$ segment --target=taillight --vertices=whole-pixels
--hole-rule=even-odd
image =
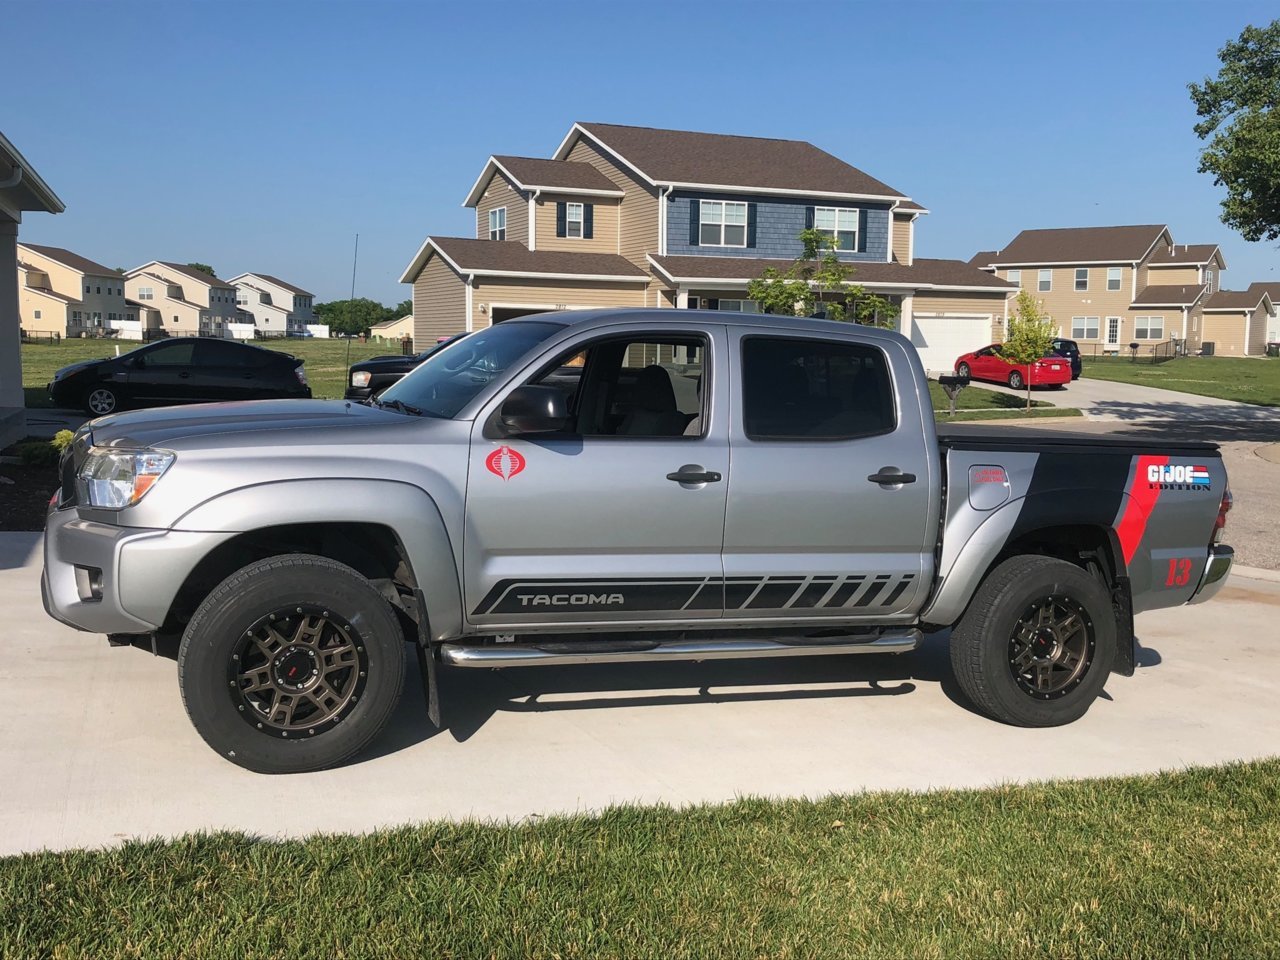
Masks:
[[[1233,497],[1228,487],[1224,492],[1214,526],[1212,540],[1213,544],[1221,541],[1227,520],[1227,516],[1233,505]]]
[[[301,386],[306,387],[308,383],[304,368],[302,365],[298,365],[294,370],[296,376]]]

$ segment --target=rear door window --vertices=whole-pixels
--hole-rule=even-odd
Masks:
[[[749,337],[743,340],[743,427],[749,440],[852,439],[891,432],[896,426],[896,412],[887,358],[879,348],[858,343],[799,338]]]
[[[163,345],[147,351],[144,356],[146,366],[177,366],[190,365],[193,361],[194,349],[195,345],[194,341],[185,341],[183,342]]]

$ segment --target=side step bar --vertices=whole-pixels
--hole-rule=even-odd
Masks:
[[[696,661],[723,659],[908,652],[917,648],[923,638],[920,630],[912,628],[855,639],[813,639],[797,638],[723,639],[656,641],[646,643],[594,641],[529,644],[510,643],[481,645],[446,642],[440,646],[441,661],[452,666],[493,668],[527,666],[670,661]]]

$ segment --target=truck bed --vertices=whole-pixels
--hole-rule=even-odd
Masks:
[[[1017,426],[1002,427],[979,424],[939,424],[937,430],[939,445],[944,450],[998,450],[1016,452],[1046,452],[1059,453],[1084,452],[1139,455],[1143,454],[1220,456],[1218,444],[1206,441],[1181,439],[1165,434],[1146,436],[1126,436],[1100,435],[1054,429]],[[1195,430],[1199,425],[1188,424],[1189,429]]]

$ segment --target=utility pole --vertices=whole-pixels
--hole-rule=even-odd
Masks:
[[[351,289],[347,310],[348,324],[349,331],[347,337],[347,345],[345,366],[349,371],[350,365],[350,348],[351,340],[353,335],[350,331],[354,297],[356,282],[356,276],[358,256],[358,245],[359,235],[357,231],[355,238],[355,242],[353,254],[353,261]]]

